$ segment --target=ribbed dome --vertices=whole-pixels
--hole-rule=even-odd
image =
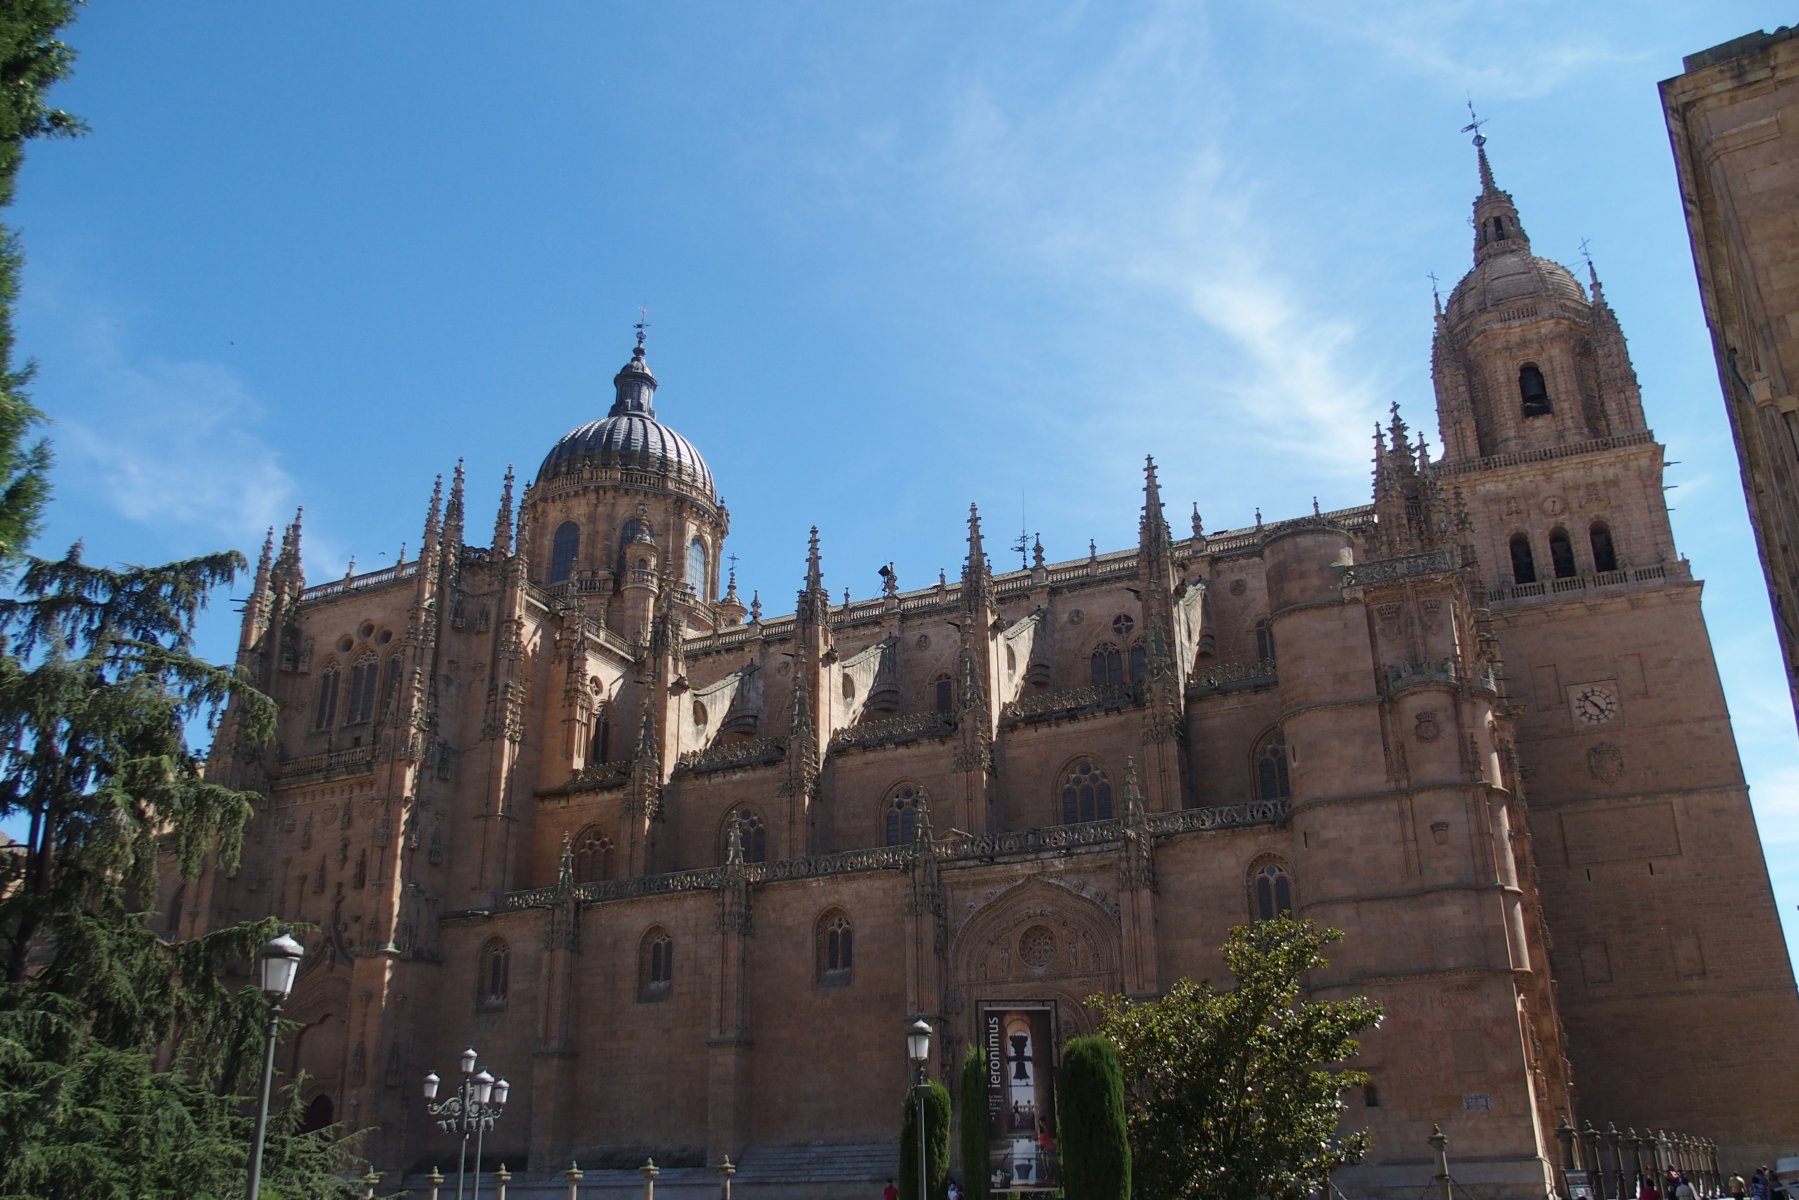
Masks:
[[[1447,316],[1452,324],[1497,307],[1536,297],[1587,302],[1586,292],[1570,272],[1555,262],[1526,253],[1501,253],[1480,262],[1455,288],[1448,301]]]
[[[548,453],[536,477],[539,483],[588,468],[627,468],[662,473],[700,487],[710,496],[716,496],[712,476],[701,454],[685,437],[657,421],[650,401],[657,384],[645,361],[641,343],[634,350],[632,359],[614,378],[617,397],[607,417],[589,422],[565,434]]]

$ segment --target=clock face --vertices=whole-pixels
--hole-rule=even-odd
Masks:
[[[1618,713],[1618,699],[1610,689],[1602,686],[1591,686],[1580,691],[1574,701],[1574,712],[1583,721],[1589,724],[1596,725],[1612,720]]]

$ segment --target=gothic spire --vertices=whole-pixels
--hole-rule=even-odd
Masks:
[[[495,560],[512,553],[512,534],[514,474],[512,465],[508,464],[505,476],[500,504],[496,518],[491,552]]]
[[[1154,546],[1165,553],[1169,549],[1172,539],[1165,515],[1159,488],[1159,482],[1153,456],[1146,456],[1144,493],[1145,502],[1140,523],[1140,541],[1144,547]]]
[[[979,580],[987,574],[987,564],[978,508],[975,504],[971,502],[969,513],[968,555],[965,562],[963,575],[965,580]]]
[[[464,460],[459,458],[453,472],[450,494],[446,505],[444,539],[451,555],[456,556],[462,545],[464,517],[464,489],[465,481]]]
[[[1497,255],[1530,252],[1530,244],[1511,194],[1498,188],[1485,148],[1487,139],[1477,131],[1473,139],[1476,149],[1481,190],[1474,202],[1475,260],[1478,265]],[[1478,130],[1481,120],[1468,127]]]

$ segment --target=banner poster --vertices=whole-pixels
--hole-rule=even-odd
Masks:
[[[981,1007],[983,1043],[988,1057],[987,1100],[989,1123],[989,1184],[994,1192],[1049,1191],[1059,1189],[1054,1088],[1053,1006],[1048,1003],[1017,1003]]]

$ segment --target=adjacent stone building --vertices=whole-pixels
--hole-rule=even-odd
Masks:
[[[1684,73],[1660,84],[1692,246],[1705,319],[1710,330],[1723,394],[1738,452],[1748,510],[1762,560],[1795,707],[1799,712],[1799,259],[1799,44],[1794,30],[1783,27],[1772,33],[1751,34],[1684,58]]]
[[[1224,531],[1170,528],[1153,461],[1146,463],[1138,544],[996,574],[972,509],[959,577],[834,604],[819,536],[795,550],[797,604],[768,616],[721,569],[731,520],[696,447],[659,421],[641,332],[608,414],[557,441],[517,503],[508,476],[491,529],[472,536],[462,469],[430,501],[418,560],[308,587],[298,522],[265,548],[244,618],[238,661],[281,705],[276,744],[243,750],[227,717],[211,770],[265,794],[235,873],[213,872],[167,904],[175,928],[276,913],[315,922],[281,1062],[307,1071],[316,1115],[374,1128],[373,1157],[389,1170],[454,1160],[455,1144],[426,1119],[416,1082],[473,1043],[513,1087],[485,1151],[513,1168],[734,1162],[768,1182],[844,1144],[893,1152],[907,1022],[922,1013],[939,1029],[932,1072],[949,1079],[990,1012],[1025,1013],[1051,1031],[1034,1064],[1093,1023],[1085,999],[1101,991],[1152,997],[1181,976],[1218,978],[1227,930],[1285,909],[1347,933],[1313,991],[1375,996],[1388,1015],[1362,1048],[1372,1084],[1348,1099],[1347,1120],[1373,1129],[1374,1158],[1337,1181],[1349,1193],[1414,1197],[1433,1171],[1426,1138],[1435,1122],[1453,1138],[1457,1179],[1497,1198],[1550,1192],[1561,1117],[1715,1136],[1738,1166],[1799,1144],[1784,1090],[1799,1068],[1799,1007],[1699,603],[1700,588],[1673,544],[1662,493],[1663,450],[1648,428],[1623,336],[1600,288],[1533,254],[1516,205],[1497,185],[1481,147],[1473,268],[1438,311],[1432,362],[1443,451],[1435,457],[1395,409],[1375,432],[1371,504]],[[1014,1181],[1042,1178],[1026,1137]]]

